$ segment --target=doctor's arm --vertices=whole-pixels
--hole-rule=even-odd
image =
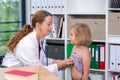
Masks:
[[[45,66],[46,64],[51,65],[51,64],[57,64],[59,70],[65,69],[64,68],[68,67],[68,66],[71,66],[73,63],[72,60],[69,59],[61,60],[59,58],[58,60],[54,60],[54,59],[48,58],[46,56],[47,53],[46,53],[46,50],[45,50],[45,43],[46,43],[46,41],[43,41],[43,43],[41,44],[42,49],[41,49],[41,55],[42,56],[41,59],[42,59],[43,63]],[[46,62],[46,61],[48,61]],[[42,58],[43,58],[43,59]]]
[[[21,46],[23,47],[18,47],[16,50],[16,57],[18,57],[18,59],[19,59],[23,66],[39,66],[39,65],[43,66],[43,64],[42,65],[39,59],[37,53],[36,55],[37,51],[35,50],[30,46]],[[70,60],[62,60],[64,61],[59,61],[61,62],[53,64],[46,66],[44,66],[46,68],[51,72],[56,75],[58,75],[58,69],[62,69],[60,68],[68,66],[72,64],[72,61]]]

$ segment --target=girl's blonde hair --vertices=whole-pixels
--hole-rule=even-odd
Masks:
[[[70,31],[73,31],[74,35],[75,33],[75,38],[77,45],[84,46],[89,46],[87,45],[91,44],[92,40],[91,32],[89,26],[86,24],[82,23],[78,23],[74,25],[70,28]]]
[[[35,27],[36,23],[38,23],[42,24],[43,23],[45,18],[48,16],[52,16],[53,15],[48,12],[43,10],[39,11],[38,11],[33,15],[32,20],[32,24],[30,25],[31,24],[25,25],[24,25],[23,29],[18,32],[12,39],[8,41],[7,46],[9,50],[9,51],[14,52],[14,50],[21,39],[25,36],[31,32],[32,32]]]

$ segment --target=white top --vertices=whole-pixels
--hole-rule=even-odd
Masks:
[[[48,59],[48,64],[50,65],[46,66],[46,57],[43,51],[43,49],[41,49],[40,56],[40,60],[39,57],[39,51],[38,42],[36,36],[36,32],[34,31],[30,33],[22,39],[20,40],[16,47],[14,51],[14,53],[8,52],[7,53],[3,60],[2,66],[3,65],[9,67],[24,66],[36,66],[41,65],[48,69],[48,70],[56,75],[58,75],[58,69],[57,64],[52,64],[53,59],[52,61],[52,59]],[[42,46],[41,43],[40,46]],[[44,47],[45,49],[45,46]]]

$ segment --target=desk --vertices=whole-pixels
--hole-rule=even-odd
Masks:
[[[59,78],[53,74],[43,67],[41,66],[34,66],[30,67],[21,67],[7,68],[0,68],[0,80],[4,80],[4,72],[12,70],[16,70],[14,69],[18,70],[21,70],[34,72],[38,73],[39,77],[39,80],[60,80],[60,78]]]

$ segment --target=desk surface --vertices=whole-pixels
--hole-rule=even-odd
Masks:
[[[59,78],[53,74],[43,67],[41,66],[33,66],[35,67],[31,66],[33,67],[21,67],[7,68],[0,68],[0,80],[4,80],[4,72],[12,70],[16,70],[14,69],[19,70],[21,70],[34,72],[38,73],[39,77],[39,80],[60,80],[60,78]]]

